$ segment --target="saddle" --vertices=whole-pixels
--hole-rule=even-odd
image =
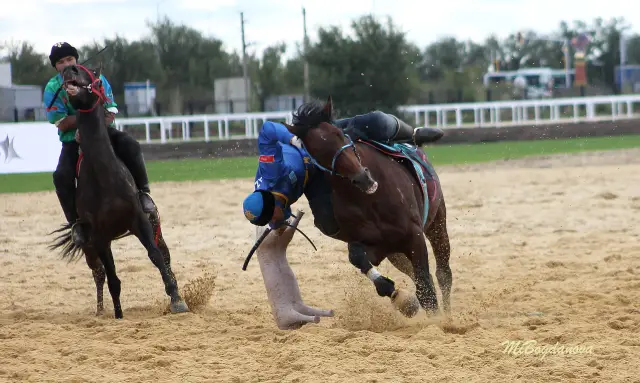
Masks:
[[[424,152],[417,147],[406,143],[395,143],[390,145],[375,141],[359,139],[358,141],[371,147],[386,155],[394,158],[406,166],[419,184],[424,199],[423,226],[427,224],[427,219],[431,209],[436,210],[438,206],[430,202],[436,201],[439,180],[433,167],[427,158]]]

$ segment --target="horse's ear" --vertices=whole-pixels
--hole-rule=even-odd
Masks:
[[[323,109],[323,114],[329,119],[331,119],[333,115],[332,99],[330,95]]]
[[[102,73],[103,68],[103,64],[101,60],[98,68],[97,78],[98,77],[100,77]]]

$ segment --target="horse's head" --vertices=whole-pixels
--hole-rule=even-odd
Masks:
[[[68,66],[62,71],[63,87],[69,95],[69,100],[71,104],[76,110],[83,111],[91,111],[100,101],[104,102],[106,98],[104,92],[100,75],[101,70],[92,70],[78,64]]]
[[[377,190],[378,184],[372,177],[369,170],[362,165],[360,156],[357,151],[355,144],[341,129],[333,125],[333,113],[331,97],[330,96],[326,104],[314,101],[301,105],[293,115],[293,125],[287,127],[291,132],[300,138],[315,164],[322,170],[349,180],[362,191],[368,194],[373,194]]]

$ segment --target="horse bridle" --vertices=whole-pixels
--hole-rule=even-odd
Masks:
[[[361,158],[358,152],[354,142],[348,134],[344,134],[350,142],[347,144],[342,146],[334,155],[332,160],[331,169],[328,169],[320,164],[309,152],[305,147],[305,149],[309,155],[311,162],[317,167],[321,170],[330,174],[333,176],[337,176],[345,179],[349,179],[335,170],[335,164],[340,155],[347,149],[351,147],[357,159],[359,164],[362,165]]]
[[[91,83],[85,86],[73,85],[79,88],[86,89],[90,93],[94,93],[98,95],[98,98],[94,104],[90,109],[82,110],[84,109],[78,109],[79,112],[89,112],[93,111],[100,102],[105,102],[107,99],[103,89],[102,84],[97,85],[101,81],[100,76],[96,78],[92,72],[82,65],[78,64],[75,66],[80,69],[85,71],[90,77]],[[65,80],[62,87],[64,87],[70,82]]]

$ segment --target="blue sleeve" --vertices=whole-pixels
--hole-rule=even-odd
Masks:
[[[46,115],[48,120],[52,125],[69,114],[66,105],[62,102],[62,97],[58,96],[53,104],[49,109],[49,105],[53,99],[55,92],[52,86],[46,86],[43,96],[43,102],[46,109]]]
[[[294,136],[283,124],[275,123],[270,121],[266,121],[263,125],[260,134],[259,138],[259,142],[270,143],[274,143],[279,142],[285,144],[290,144],[292,139]]]
[[[105,95],[108,99],[104,104],[105,109],[110,109],[114,113],[118,113],[117,108],[118,106],[114,99],[112,87],[111,86],[107,79],[102,75],[100,75],[100,79],[101,79],[104,92]],[[115,111],[112,110],[115,108]]]
[[[288,171],[288,167],[284,162],[281,147],[282,143],[288,143],[294,135],[289,132],[283,125],[267,121],[263,125],[260,131],[258,139],[259,159],[259,172],[262,179],[259,186],[260,189],[265,190],[274,191],[282,193],[284,190],[283,186],[287,183]],[[276,187],[283,190],[275,190]]]

